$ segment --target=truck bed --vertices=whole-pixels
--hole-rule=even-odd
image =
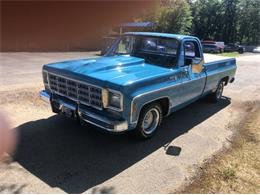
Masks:
[[[235,59],[230,57],[225,57],[217,55],[211,54],[205,54],[204,52],[204,62],[207,63],[220,61],[228,59]]]
[[[206,93],[216,89],[217,86],[219,81],[224,78],[227,78],[227,83],[232,80],[233,80],[235,73],[236,69],[235,58],[226,57],[210,54],[204,54],[204,65],[206,68],[207,76],[207,80],[205,88],[205,91]]]

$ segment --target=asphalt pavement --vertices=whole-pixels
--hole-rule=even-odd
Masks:
[[[196,102],[164,119],[157,135],[152,139],[145,141],[136,140],[131,133],[119,135],[112,135],[92,126],[79,126],[72,120],[53,114],[47,106],[37,98],[37,91],[42,88],[41,73],[41,66],[46,63],[75,58],[83,58],[89,56],[96,56],[95,53],[2,53],[0,68],[0,106],[8,113],[19,136],[17,150],[10,165],[0,165],[0,192],[19,193],[166,193],[173,192],[189,182],[201,165],[224,147],[229,145],[229,140],[236,129],[236,125],[247,112],[244,105],[254,102],[260,103],[260,55],[244,56],[237,58],[238,69],[235,83],[228,85],[224,90],[224,96],[218,104],[212,104],[203,99]]]

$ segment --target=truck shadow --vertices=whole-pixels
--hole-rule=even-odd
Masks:
[[[196,102],[164,119],[157,135],[152,139],[145,141],[136,140],[128,134],[114,135],[107,134],[97,130],[93,127],[83,127],[76,125],[74,121],[69,120],[61,116],[55,115],[47,119],[28,122],[17,127],[20,135],[20,139],[14,159],[20,163],[23,167],[46,183],[52,187],[58,187],[68,193],[81,193],[113,177],[144,158],[155,151],[171,142],[177,137],[187,132],[192,128],[229,105],[231,101],[227,98],[223,98],[218,104],[212,104],[208,103],[203,100]]]

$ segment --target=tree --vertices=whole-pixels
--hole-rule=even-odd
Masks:
[[[245,44],[251,44],[256,45],[260,43],[260,0],[160,0],[156,9],[152,12],[144,14],[139,20],[146,21],[152,21],[157,25],[152,31],[185,34],[191,34],[203,39],[208,39],[220,41],[224,41],[225,43],[238,42]]]
[[[191,23],[192,19],[191,12],[189,4],[186,0],[161,0],[158,5],[156,10],[155,11],[148,13],[144,14],[139,20],[144,21],[150,21],[155,23],[156,25],[154,29],[153,27],[153,31],[168,33],[188,34],[190,32],[191,28]]]
[[[193,34],[203,39],[209,39],[223,41],[227,43],[232,42],[238,42],[246,44],[259,44],[260,38],[260,0],[198,0],[191,3],[191,6],[193,18],[193,23],[192,27],[193,31]]]
[[[238,5],[238,0],[224,0],[222,4],[223,4],[224,9],[223,32],[223,40],[226,42],[235,42],[237,39],[237,25],[238,13],[237,9]]]
[[[193,29],[192,33],[202,39],[222,39],[222,32],[221,28],[223,27],[223,7],[222,3],[218,0],[198,0],[191,4],[193,19],[192,23],[193,21],[192,29]]]
[[[239,11],[238,22],[238,41],[244,43],[256,45],[260,44],[260,1],[258,0],[241,0],[238,7]]]

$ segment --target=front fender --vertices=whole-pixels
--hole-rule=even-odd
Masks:
[[[139,117],[141,111],[144,106],[155,101],[157,101],[161,99],[167,98],[169,102],[169,105],[167,113],[169,113],[171,105],[171,98],[166,94],[168,93],[161,93],[158,97],[158,93],[155,92],[157,91],[152,91],[147,93],[141,94],[139,95],[134,97],[131,102],[130,109],[131,109],[130,114],[130,124],[136,125],[138,121]]]

